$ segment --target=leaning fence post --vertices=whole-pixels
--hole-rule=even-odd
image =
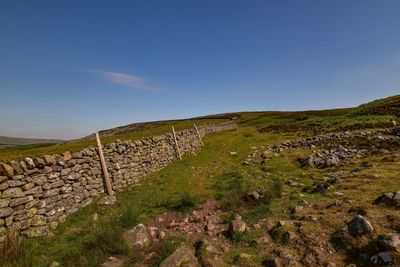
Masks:
[[[107,192],[110,196],[113,196],[114,194],[111,184],[110,179],[108,172],[107,167],[103,153],[102,147],[100,139],[98,132],[96,132],[96,139],[98,150],[99,155],[102,168],[105,180]]]
[[[211,132],[215,132],[213,125],[213,124],[210,123],[209,126],[210,124]]]
[[[176,135],[173,125],[172,127],[173,135],[176,147],[177,152],[180,159],[182,160],[182,159],[179,147],[177,142]]]
[[[202,146],[204,146],[204,144],[201,137],[197,127],[195,123],[194,122],[194,127],[196,131],[198,137]]]

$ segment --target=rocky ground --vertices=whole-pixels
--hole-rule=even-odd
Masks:
[[[124,238],[129,245],[141,258],[132,266],[151,266],[159,253],[159,243],[169,236],[184,236],[187,241],[179,247],[162,262],[159,266],[354,266],[400,266],[400,189],[398,180],[400,153],[400,128],[335,133],[310,137],[295,141],[288,141],[268,147],[255,147],[243,164],[253,166],[268,166],[270,159],[295,150],[300,156],[296,158],[300,168],[306,171],[313,170],[314,177],[308,180],[288,179],[283,183],[282,197],[291,199],[294,195],[298,196],[285,217],[276,216],[272,213],[252,224],[245,221],[239,212],[232,216],[214,199],[209,199],[191,212],[165,212],[145,225],[139,224],[124,234]],[[248,203],[248,207],[266,198],[264,190],[254,190],[242,196],[242,201]],[[113,255],[101,266],[110,267],[129,265],[126,259]],[[311,196],[306,200],[305,195]]]

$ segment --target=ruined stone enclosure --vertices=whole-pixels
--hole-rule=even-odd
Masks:
[[[94,197],[104,192],[104,181],[98,153],[96,147],[89,147],[81,151],[74,153],[66,152],[61,155],[46,155],[34,158],[26,158],[18,162],[0,163],[0,242],[5,240],[7,231],[14,229],[29,237],[48,235],[49,229],[57,227],[58,223],[63,222],[66,216],[91,203]],[[118,141],[104,145],[103,149],[111,179],[112,188],[117,191],[128,185],[138,183],[139,179],[153,172],[160,170],[169,163],[179,158],[172,133],[134,141]],[[194,128],[175,132],[181,154],[194,153],[200,148],[201,143]],[[202,137],[210,133],[234,129],[238,126],[233,123],[217,124],[198,127],[199,132]]]

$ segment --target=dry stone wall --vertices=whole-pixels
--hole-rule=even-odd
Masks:
[[[65,220],[66,216],[91,203],[94,197],[105,191],[102,171],[96,147],[89,147],[81,151],[74,153],[66,152],[60,155],[46,155],[34,158],[26,158],[20,161],[11,161],[7,163],[0,163],[0,242],[5,240],[7,231],[12,228],[29,237],[44,236],[52,229]],[[177,152],[172,133],[134,141],[121,141],[105,144],[103,148],[114,190],[119,190],[130,184],[138,183],[139,179],[153,172],[160,170],[172,161],[178,159]],[[202,146],[194,129],[187,129],[176,132],[177,141],[182,155],[189,153],[194,153]],[[237,124],[231,123],[209,125],[197,127],[202,137],[213,132],[235,129]]]

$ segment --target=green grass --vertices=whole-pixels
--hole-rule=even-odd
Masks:
[[[185,156],[182,161],[175,161],[161,171],[143,179],[139,185],[128,187],[122,192],[117,193],[118,203],[111,207],[106,207],[95,204],[90,205],[69,216],[54,232],[54,236],[23,240],[22,252],[17,262],[24,266],[24,262],[31,262],[33,266],[47,266],[54,260],[66,266],[95,266],[111,255],[123,255],[129,258],[129,251],[121,238],[123,232],[138,223],[146,223],[160,213],[169,210],[188,211],[207,198],[220,195],[221,200],[237,198],[248,189],[254,188],[260,185],[266,186],[266,179],[259,179],[254,182],[252,177],[263,173],[255,167],[242,166],[242,163],[255,144],[263,144],[273,142],[283,138],[273,134],[262,134],[255,132],[251,139],[243,135],[250,129],[240,129],[236,131],[232,131],[215,134],[205,139],[205,148],[195,156],[191,155]],[[235,182],[243,178],[246,186],[238,187]],[[95,212],[100,217],[95,223],[92,219]],[[239,156],[231,156],[228,151],[237,151]],[[215,184],[224,184],[227,177],[233,181],[226,181],[226,187]],[[227,195],[221,195],[226,190],[232,192]],[[229,173],[231,169],[236,169],[236,173]],[[238,211],[242,208],[237,206]]]
[[[309,186],[325,175],[326,170],[300,168],[297,159],[309,155],[310,151],[303,149],[295,149],[283,152],[279,156],[271,158],[262,166],[246,166],[242,164],[255,146],[268,145],[312,134],[313,129],[305,127],[303,132],[293,132],[259,131],[259,129],[274,125],[301,125],[318,125],[323,129],[337,129],[344,126],[367,125],[375,126],[392,118],[386,115],[378,116],[359,116],[347,115],[349,109],[319,112],[313,111],[299,113],[269,112],[237,113],[228,115],[235,117],[241,127],[237,130],[210,135],[204,141],[206,146],[196,155],[187,155],[180,161],[173,162],[164,169],[141,180],[139,185],[130,186],[117,193],[118,202],[114,206],[106,207],[92,204],[71,215],[48,237],[29,239],[23,239],[18,258],[1,259],[4,266],[47,266],[54,261],[60,262],[62,266],[97,266],[110,256],[117,256],[125,259],[130,265],[141,260],[141,255],[130,250],[122,239],[122,233],[138,223],[147,223],[161,213],[167,211],[188,212],[207,199],[213,197],[219,200],[224,210],[228,212],[226,222],[236,213],[240,213],[244,220],[250,225],[264,218],[290,219],[294,216],[290,211],[302,200],[316,203],[326,201],[324,196],[318,193],[310,194],[303,192],[300,188],[284,186],[288,179]],[[16,149],[9,151],[10,155],[0,154],[4,159],[25,155],[29,153],[51,154],[84,147],[92,141],[88,140],[83,142],[56,146],[36,147],[31,150]],[[231,263],[236,262],[238,253],[242,252],[260,254],[258,248],[246,245],[255,237],[266,233],[256,231],[233,237],[233,249],[226,255]],[[156,266],[181,244],[187,242],[184,237],[169,237],[161,243],[157,249],[160,253],[151,263]],[[124,133],[103,138],[104,143],[117,139],[133,139],[162,133],[169,130],[170,124],[152,128],[143,132]],[[261,202],[249,204],[244,202],[243,198],[248,191],[260,190],[266,196]],[[382,180],[379,189],[390,190],[399,185],[395,178],[388,183]],[[399,168],[386,163],[389,171],[381,170],[382,175],[393,175]],[[190,127],[193,121],[184,121],[176,126],[177,130]],[[270,233],[280,242],[283,229],[276,229]],[[360,193],[348,185],[347,195],[356,195]],[[360,205],[369,200],[370,196],[366,194],[357,204]],[[360,183],[359,187],[366,190],[373,186],[367,183]],[[97,212],[99,219],[93,222],[93,216]],[[225,115],[212,120],[227,119]],[[237,152],[237,156],[229,155],[232,151]],[[381,192],[374,187],[375,192]]]
[[[236,131],[230,131],[212,135],[205,139],[205,146],[196,156],[188,155],[181,161],[175,161],[162,170],[143,179],[139,185],[127,187],[123,192],[117,193],[118,201],[116,205],[109,207],[92,204],[70,216],[49,237],[30,239],[23,239],[20,253],[16,262],[12,262],[9,266],[47,266],[55,260],[66,266],[97,266],[108,257],[114,255],[125,259],[132,264],[141,259],[141,255],[133,253],[122,240],[122,233],[138,223],[146,223],[162,212],[170,210],[179,211],[189,211],[208,198],[217,197],[231,216],[235,213],[240,213],[249,226],[261,219],[271,217],[285,219],[291,218],[290,209],[298,204],[298,200],[318,201],[324,198],[321,194],[306,194],[304,198],[299,198],[300,190],[281,186],[289,179],[309,185],[313,182],[312,176],[322,175],[321,170],[304,170],[299,167],[296,159],[307,154],[308,150],[297,149],[282,153],[279,157],[272,158],[263,166],[245,166],[241,164],[252,151],[251,147],[281,142],[288,139],[296,138],[296,135],[286,134],[260,133],[251,128],[241,128]],[[174,237],[163,242],[157,250],[161,252],[153,261],[155,267],[181,244],[185,242],[184,237]],[[234,245],[231,259],[232,263],[244,244],[249,243],[253,238],[263,233],[252,232],[233,237]],[[264,190],[265,200],[250,206],[243,205],[240,198],[249,191],[257,189]],[[257,248],[250,247],[245,251],[257,253]],[[92,218],[96,212],[100,217],[95,223]],[[238,156],[230,156],[229,151],[236,151]],[[279,230],[276,234],[276,239],[281,243]],[[249,132],[252,136],[248,137]]]

